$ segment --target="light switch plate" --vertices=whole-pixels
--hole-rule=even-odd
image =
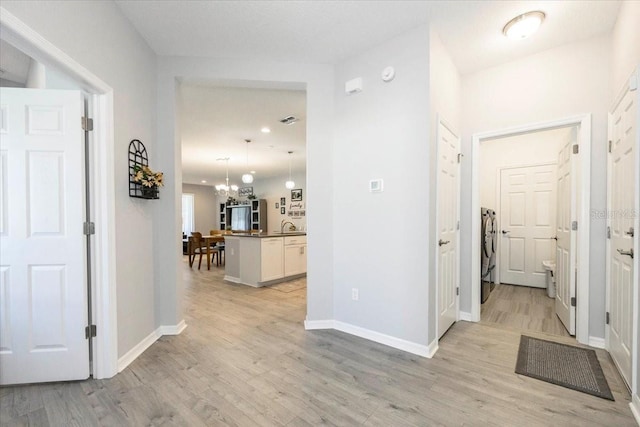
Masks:
[[[383,190],[383,179],[375,179],[369,181],[369,191],[373,193],[376,192],[382,192]]]
[[[361,76],[348,81],[345,84],[345,92],[347,95],[351,95],[362,91],[363,84]]]

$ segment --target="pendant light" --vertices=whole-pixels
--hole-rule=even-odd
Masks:
[[[285,182],[285,187],[288,189],[292,189],[295,187],[295,183],[292,179],[291,170],[291,154],[293,153],[292,151],[288,151],[289,157],[289,180]]]
[[[253,182],[254,178],[252,174],[248,172],[242,175],[242,182],[246,184],[249,184]],[[250,139],[245,139],[246,145],[246,161],[247,171],[249,168],[249,153],[248,148],[251,141]]]
[[[225,184],[220,184],[215,186],[216,192],[217,195],[223,197],[236,197],[238,194],[238,186],[234,185],[229,186],[229,180],[228,163],[231,158],[227,157],[225,158],[218,158],[217,161],[226,161],[226,177]]]

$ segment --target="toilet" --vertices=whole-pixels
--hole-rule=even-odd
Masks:
[[[542,264],[546,274],[546,280],[547,294],[549,298],[556,298],[556,288],[555,283],[556,285],[555,271],[556,265],[555,260],[544,260]]]

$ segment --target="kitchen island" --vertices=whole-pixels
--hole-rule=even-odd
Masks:
[[[238,233],[225,236],[225,280],[255,287],[261,287],[306,276],[306,232],[286,232],[284,233],[258,234]]]

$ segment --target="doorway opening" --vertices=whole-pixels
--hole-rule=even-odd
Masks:
[[[575,266],[576,250],[571,241],[572,185],[577,171],[572,169],[572,147],[576,144],[577,126],[570,126],[484,140],[480,146],[481,260],[481,322],[490,324],[560,336],[575,336],[575,310],[571,305],[570,295],[575,295],[569,276],[571,265]]]
[[[89,187],[88,192],[92,215],[89,220],[95,224],[95,232],[90,244],[91,255],[90,265],[91,287],[90,291],[93,296],[90,308],[94,324],[99,324],[101,333],[92,341],[93,365],[91,370],[94,378],[109,378],[117,373],[117,324],[115,270],[115,201],[110,195],[114,194],[114,179],[113,98],[113,91],[111,87],[30,28],[8,11],[3,10],[0,21],[3,28],[2,39],[45,67],[56,70],[56,86],[65,89],[79,89],[88,95],[86,107],[90,118],[94,120],[94,130],[90,135],[92,149],[88,152],[89,174]]]
[[[182,194],[193,193],[194,217],[191,231],[202,234],[204,240],[212,242],[210,249],[211,263],[194,263],[183,216],[183,265],[188,263],[187,271],[202,275],[209,275],[221,285],[234,283],[256,287],[277,287],[294,281],[296,291],[306,292],[306,234],[307,229],[306,152],[306,85],[301,84],[214,80],[210,81],[181,79],[177,93],[179,106],[176,116],[179,123],[182,157]],[[253,248],[255,242],[260,242],[259,248]]]
[[[590,116],[586,115],[474,135],[472,149],[472,312],[471,321],[503,321],[512,327],[537,329],[541,332],[562,335],[575,335],[578,342],[588,344],[589,257],[590,155]],[[547,290],[547,278],[553,272],[556,288]],[[528,315],[532,310],[540,313],[537,319]]]

